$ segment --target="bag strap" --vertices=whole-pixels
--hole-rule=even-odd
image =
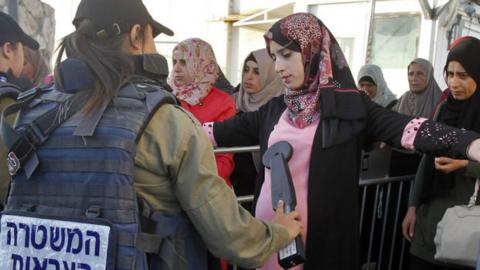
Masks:
[[[475,182],[475,187],[474,192],[470,198],[469,202],[468,207],[472,207],[476,205],[477,205],[477,200],[480,184],[480,178],[477,178]]]
[[[0,98],[5,97],[9,97],[15,99],[16,99],[20,92],[21,92],[19,88],[16,85],[5,82],[0,81]]]
[[[41,116],[34,120],[29,124],[20,126],[16,129],[6,122],[5,118],[10,115],[19,111],[42,92],[42,89],[36,89],[31,93],[25,92],[20,94],[18,98],[18,103],[11,105],[4,110],[1,116],[1,124],[0,131],[6,145],[10,151],[7,156],[9,174],[14,177],[21,168],[26,174],[28,179],[39,165],[39,161],[36,152],[37,147],[43,144],[51,133],[65,121],[81,109],[84,103],[83,99],[76,96],[72,96],[59,104]]]

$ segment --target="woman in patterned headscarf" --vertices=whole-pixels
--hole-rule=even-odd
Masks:
[[[232,98],[226,93],[214,87],[213,85],[217,79],[219,72],[219,68],[212,48],[208,43],[198,38],[192,38],[180,42],[173,50],[173,68],[170,74],[169,81],[174,93],[180,101],[181,105],[195,116],[202,124],[211,121],[221,121],[235,115],[235,104]],[[232,154],[217,154],[216,158],[219,175],[231,186],[229,178],[232,172],[234,167]]]
[[[433,152],[448,148],[465,156],[466,149],[460,145],[470,144],[476,136],[466,131],[452,130],[446,127],[437,127],[435,122],[422,118],[414,118],[388,110],[370,100],[364,93],[357,90],[352,75],[338,43],[323,23],[311,13],[296,13],[283,18],[272,26],[265,35],[267,50],[275,62],[275,67],[286,89],[285,95],[272,100],[255,112],[247,112],[226,121],[218,123],[206,123],[204,126],[214,145],[222,146],[253,145],[259,144],[262,156],[268,147],[280,141],[288,141],[294,150],[288,164],[296,194],[296,210],[300,211],[305,228],[303,239],[306,244],[306,263],[292,269],[319,270],[346,270],[359,269],[359,214],[358,181],[361,149],[370,142],[381,141],[400,147]],[[271,170],[265,167],[261,171],[255,197],[257,217],[266,219],[273,215],[271,192],[272,181]],[[262,269],[282,269],[277,262],[277,257],[273,256]],[[447,131],[452,140],[437,141],[438,136],[444,136]]]

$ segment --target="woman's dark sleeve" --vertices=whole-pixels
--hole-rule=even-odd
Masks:
[[[476,139],[480,138],[480,134],[475,132],[451,127],[423,118],[407,116],[388,110],[369,100],[365,100],[367,111],[367,132],[369,140],[385,142],[396,147],[402,147],[411,150],[416,150],[427,154],[442,155],[459,158],[463,158],[467,157],[467,150],[471,143]]]
[[[247,146],[259,145],[259,122],[261,111],[255,111],[253,112],[247,112],[239,114],[231,118],[221,122],[215,122],[213,126],[213,130],[214,138],[218,147]]]
[[[364,95],[362,95],[367,111],[367,132],[369,141],[374,142],[385,142],[388,144],[398,148],[402,147],[401,142],[402,137],[405,126],[413,119],[413,117],[407,116],[385,108],[374,102]]]

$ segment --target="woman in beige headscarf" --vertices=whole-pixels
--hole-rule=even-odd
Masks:
[[[242,81],[239,88],[239,92],[234,94],[237,110],[243,112],[255,111],[264,104],[274,97],[281,95],[283,91],[282,83],[274,68],[274,63],[265,48],[260,50],[252,51],[245,60],[242,73]]]
[[[442,94],[441,90],[434,78],[433,73],[433,66],[429,61],[421,58],[416,58],[408,66],[408,79],[410,90],[403,94],[394,108],[395,111],[411,116],[420,116],[430,118]]]
[[[401,96],[398,102],[392,110],[411,116],[419,116],[427,118],[432,118],[436,106],[439,101],[442,94],[441,90],[434,78],[433,73],[433,65],[428,61],[421,58],[416,58],[408,66],[408,81],[410,90]],[[395,176],[415,174],[417,170],[421,157],[420,155],[411,151],[406,151],[398,149],[394,149],[391,155],[389,175]]]
[[[283,94],[283,86],[280,78],[275,71],[274,63],[272,59],[268,54],[266,48],[252,51],[245,59],[242,71],[242,80],[239,86],[239,91],[233,95],[238,113],[255,111],[273,98]],[[234,155],[235,168],[230,178],[236,194],[240,196],[245,195],[250,195],[254,193],[254,184],[258,174],[257,169],[261,166],[260,161],[260,156],[258,152]],[[249,209],[252,205],[244,205]]]

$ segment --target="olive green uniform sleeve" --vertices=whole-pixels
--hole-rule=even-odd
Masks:
[[[217,170],[212,147],[200,124],[187,112],[180,107],[169,105],[163,105],[155,114],[145,130],[139,142],[137,151],[135,183],[138,193],[146,199],[156,211],[171,212],[177,212],[184,211],[190,219],[204,241],[208,249],[215,255],[235,264],[249,268],[261,266],[275,252],[288,243],[288,231],[282,226],[253,218],[249,213],[238,204],[234,193],[217,174]]]
[[[0,205],[4,205],[3,204],[6,198],[10,181],[10,176],[8,172],[7,164],[6,159],[7,153],[7,149],[0,136]],[[0,113],[7,107],[15,102],[15,100],[10,98],[0,98]],[[15,115],[13,115],[6,119],[11,124],[13,124]]]

